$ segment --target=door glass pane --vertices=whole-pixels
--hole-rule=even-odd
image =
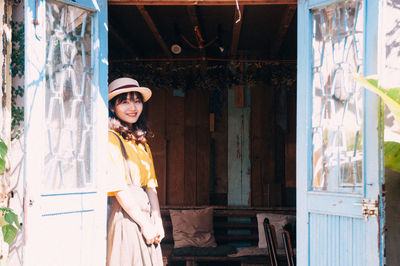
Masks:
[[[93,68],[92,49],[93,13],[83,9],[55,1],[47,1],[46,12],[46,85],[46,129],[47,139],[45,163],[45,175],[42,180],[43,189],[52,190],[87,187],[92,184],[90,155],[91,151],[92,128],[92,80]]]
[[[363,89],[355,83],[352,77],[353,72],[361,73],[363,61],[363,1],[347,1],[329,5],[321,8],[312,9],[313,37],[312,35],[313,90],[312,134],[313,140],[313,176],[311,186],[312,190],[319,190],[335,192],[361,192],[363,180],[362,166],[363,162]]]

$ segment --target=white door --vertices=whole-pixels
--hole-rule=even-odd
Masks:
[[[104,178],[104,162],[107,152],[107,0],[81,0],[61,1],[27,0],[25,4],[25,133],[24,251],[23,264],[33,266],[58,265],[104,265],[106,245],[106,194],[100,189]]]

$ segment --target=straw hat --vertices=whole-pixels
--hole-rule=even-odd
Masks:
[[[143,101],[146,102],[151,97],[152,93],[150,89],[146,87],[140,87],[138,82],[134,79],[130,78],[118,78],[109,84],[108,89],[109,90],[108,99],[109,101],[116,96],[120,94],[135,91],[141,93],[143,97]]]

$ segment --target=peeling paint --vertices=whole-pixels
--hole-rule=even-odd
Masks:
[[[250,187],[250,172],[249,167],[251,170],[250,157],[250,153],[247,148],[249,145],[249,126],[250,110],[248,107],[242,108],[236,108],[234,105],[234,89],[230,88],[228,92],[228,205],[241,206],[250,205],[251,200]],[[246,94],[250,94],[250,90],[246,90]]]
[[[241,157],[241,148],[239,136],[238,134],[236,137],[236,146],[237,148],[236,152],[236,156],[239,160]]]

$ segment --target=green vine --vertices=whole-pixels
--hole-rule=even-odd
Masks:
[[[0,226],[2,230],[3,238],[4,242],[8,243],[10,245],[15,239],[17,235],[18,231],[22,229],[18,219],[18,215],[16,215],[12,209],[4,207],[0,208]],[[8,148],[4,141],[0,137],[0,175],[2,175],[5,171],[6,159],[6,155],[8,151]]]
[[[8,151],[8,148],[4,141],[0,138],[0,174],[3,174],[5,171],[6,159],[6,155]]]
[[[15,22],[11,21],[12,33],[12,44],[11,67],[12,77],[15,78],[15,77],[22,78],[24,74],[24,25],[23,21],[19,22]],[[12,97],[11,104],[12,118],[11,127],[12,135],[12,139],[19,139],[22,132],[22,126],[24,119],[24,106],[18,106],[17,101],[18,98],[23,98],[24,94],[24,88],[20,86],[16,87],[12,86]]]
[[[17,235],[18,231],[22,229],[18,219],[18,215],[14,213],[12,209],[3,207],[5,208],[0,208],[0,225],[2,229],[3,237],[4,242],[8,243],[9,245],[13,243]]]

